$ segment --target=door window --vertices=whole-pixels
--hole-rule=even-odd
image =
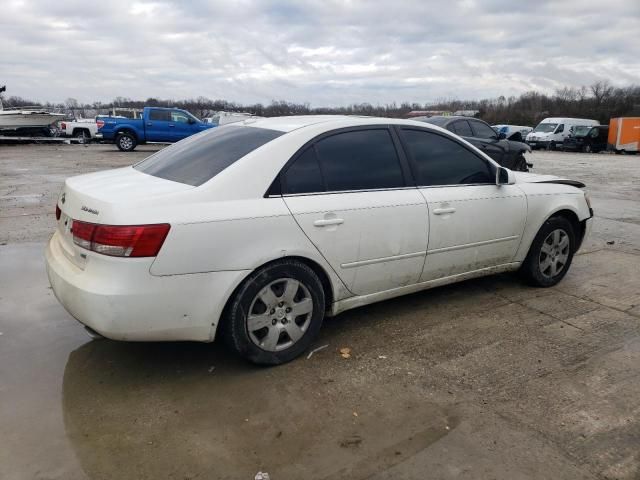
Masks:
[[[290,165],[284,174],[283,179],[284,179],[283,192],[289,194],[297,194],[321,192],[325,190],[320,169],[313,146],[310,147]]]
[[[149,119],[155,121],[169,121],[170,119],[170,112],[166,110],[160,110],[152,109],[149,114]]]
[[[183,112],[175,111],[171,111],[171,121],[177,123],[188,123],[189,121],[189,117],[185,114]]]
[[[495,184],[489,164],[469,150],[455,141],[442,135],[421,130],[403,129],[403,136],[410,154],[416,166],[419,185],[426,186],[472,184]]]
[[[493,139],[497,138],[496,132],[489,126],[481,122],[477,121],[470,121],[474,132],[474,136],[478,138],[489,139]]]
[[[472,131],[467,121],[462,119],[461,121],[457,121],[452,124],[452,128],[450,130],[460,136],[473,137]]]
[[[556,130],[555,133],[562,133],[564,130],[564,124],[560,124],[560,126],[559,124]]]
[[[338,191],[380,189],[403,187],[405,184],[398,156],[389,131],[385,129],[374,129],[370,130],[359,130],[336,134],[319,140],[315,146],[327,191]]]

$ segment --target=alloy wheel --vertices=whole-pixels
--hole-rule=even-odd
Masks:
[[[558,275],[565,267],[569,259],[570,247],[570,241],[567,232],[562,229],[555,229],[547,236],[542,244],[539,257],[539,268],[542,275],[548,278],[552,278]]]

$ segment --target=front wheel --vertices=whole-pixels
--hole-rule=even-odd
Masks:
[[[116,144],[119,150],[126,152],[130,152],[134,150],[137,145],[137,141],[134,135],[127,133],[120,133],[116,138]]]
[[[527,172],[529,171],[527,163],[525,158],[523,154],[522,153],[517,156],[515,161],[513,170],[516,171]]]
[[[591,145],[587,145],[589,144],[583,146],[582,151],[585,153],[592,153],[592,149]]]
[[[545,222],[534,239],[529,252],[520,270],[521,274],[530,285],[541,287],[550,287],[556,285],[566,274],[571,264],[575,247],[575,233],[571,222],[563,217],[552,217]]]
[[[284,259],[267,265],[249,276],[234,295],[226,310],[221,327],[224,339],[231,348],[248,360],[256,364],[275,365],[285,363],[294,359],[307,349],[318,333],[323,322],[325,306],[325,296],[321,281],[312,269],[305,264],[296,260]]]

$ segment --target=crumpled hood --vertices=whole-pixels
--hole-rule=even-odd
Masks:
[[[578,181],[565,178],[559,177],[552,175],[545,175],[533,173],[525,172],[520,172],[514,171],[513,173],[516,178],[516,183],[555,183],[569,185],[574,186],[578,188],[584,188],[585,184]]]

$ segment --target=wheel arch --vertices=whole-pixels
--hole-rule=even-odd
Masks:
[[[136,140],[137,141],[139,140],[138,136],[136,132],[133,128],[129,127],[121,127],[123,128],[118,128],[115,133],[115,137],[116,137],[121,134],[129,134],[133,136]]]
[[[580,248],[586,232],[586,220],[580,221],[578,214],[574,211],[568,208],[564,208],[554,212],[545,219],[545,222],[551,218],[556,217],[562,217],[568,220],[572,224],[576,238],[575,239],[576,243],[575,250],[576,251]]]
[[[263,263],[255,268],[246,272],[228,296],[222,309],[218,320],[216,329],[224,328],[224,323],[227,316],[228,310],[236,294],[245,283],[248,277],[257,271],[269,265],[282,260],[296,260],[304,264],[313,270],[320,280],[322,285],[325,296],[325,314],[330,314],[332,305],[336,296],[331,278],[323,266],[311,258],[297,255],[289,255],[276,258]]]

